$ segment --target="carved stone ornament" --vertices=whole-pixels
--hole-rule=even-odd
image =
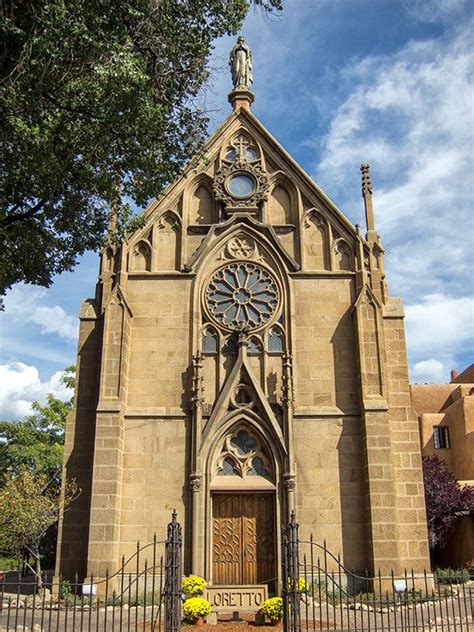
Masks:
[[[255,401],[252,392],[246,384],[238,384],[235,388],[233,393],[231,397],[231,405],[235,408],[251,408],[255,405]]]
[[[246,259],[251,258],[255,253],[256,246],[254,241],[250,237],[244,236],[237,236],[230,240],[227,246],[228,253],[232,258],[241,259]]]
[[[192,492],[199,492],[201,488],[201,476],[198,474],[191,474],[190,477],[190,483],[189,481],[190,487]]]
[[[287,491],[294,491],[296,487],[296,481],[294,476],[290,476],[284,479],[284,485]]]
[[[267,200],[269,188],[268,176],[259,162],[249,162],[245,160],[237,160],[231,163],[223,162],[215,177],[213,186],[216,199],[224,202],[226,212],[230,213],[241,211],[256,213],[260,205]]]

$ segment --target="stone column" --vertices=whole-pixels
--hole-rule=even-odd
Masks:
[[[88,575],[103,577],[107,569],[111,572],[117,571],[120,555],[119,546],[120,542],[121,502],[124,439],[124,420],[123,413],[126,402],[130,332],[132,314],[121,291],[117,287],[104,311],[104,328],[100,390],[100,399],[97,409],[89,542],[88,563]]]
[[[56,567],[56,574],[72,580],[77,572],[81,580],[85,576],[88,545],[90,509],[94,452],[96,410],[98,399],[98,376],[100,365],[100,356],[102,336],[102,322],[98,315],[97,306],[95,299],[87,299],[81,304],[78,346],[76,364],[76,388],[74,396],[74,407],[67,419],[66,425],[63,472],[63,483],[74,479],[81,490],[81,494],[61,517],[59,522]]]
[[[202,514],[201,510],[203,493],[202,488],[202,478],[199,457],[202,433],[203,380],[202,375],[202,354],[198,351],[193,357],[193,377],[192,398],[193,408],[192,431],[192,471],[190,476],[191,502],[192,509],[191,560],[192,567],[191,572],[197,575],[203,576],[203,543]]]
[[[385,399],[385,382],[383,356],[384,343],[380,306],[369,288],[364,287],[356,303],[356,314],[361,387],[361,410],[363,453],[365,462],[364,475],[366,490],[366,519],[368,546],[368,561],[371,573],[375,574],[380,570],[382,574],[389,574],[391,569],[398,566],[399,557],[392,446],[390,422],[388,414],[388,405]]]
[[[392,426],[392,441],[397,517],[401,565],[406,564],[417,573],[422,573],[425,568],[429,573],[430,565],[422,471],[418,421],[411,407],[403,317],[404,313],[400,298],[390,298],[384,306],[384,328],[386,343],[386,371],[389,388],[389,413]]]
[[[283,357],[282,386],[283,428],[284,436],[288,455],[286,461],[286,470],[283,477],[284,481],[284,487],[286,494],[286,511],[285,522],[289,522],[292,512],[296,511],[296,475],[294,461],[293,438],[293,419],[294,397],[293,375],[292,364],[292,357],[289,353],[285,353]]]

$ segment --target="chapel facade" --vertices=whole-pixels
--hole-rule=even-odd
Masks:
[[[349,569],[398,572],[408,565],[418,571],[429,565],[418,427],[410,402],[402,304],[389,295],[384,270],[384,251],[374,225],[369,167],[361,166],[367,229],[365,236],[337,208],[252,114],[248,77],[242,84],[235,65],[234,90],[228,95],[234,111],[210,138],[200,154],[144,213],[145,223],[116,250],[103,251],[95,299],[86,299],[81,306],[75,407],[67,423],[64,480],[75,478],[83,492],[60,521],[57,573],[102,576],[118,567],[121,557],[165,530],[174,507],[184,528],[184,570],[204,577],[212,585],[276,585],[281,578],[281,527],[295,510],[302,534],[323,542]],[[234,57],[245,63],[240,49]]]

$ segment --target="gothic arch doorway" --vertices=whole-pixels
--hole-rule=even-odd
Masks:
[[[247,424],[240,422],[220,441],[220,447],[213,461],[211,484],[212,528],[212,580],[214,585],[253,585],[266,583],[273,592],[277,573],[276,566],[277,560],[275,462],[270,450],[259,434]]]
[[[272,589],[276,578],[275,531],[275,506],[273,493],[251,492],[242,493],[232,492],[216,492],[212,493],[213,515],[213,560],[213,584],[218,585],[247,585],[266,584]]]

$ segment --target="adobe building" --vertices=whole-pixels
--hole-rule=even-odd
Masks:
[[[410,386],[412,405],[419,421],[420,442],[423,456],[435,455],[446,462],[449,468],[461,485],[474,485],[474,363],[460,373],[453,370],[450,384],[414,384]],[[461,516],[458,521],[445,549],[438,552],[436,562],[441,566],[460,567],[474,555],[474,514]]]
[[[144,212],[145,224],[116,250],[103,252],[96,296],[82,303],[77,363],[78,377],[74,408],[67,425],[64,472],[66,480],[75,477],[83,493],[61,520],[57,572],[103,575],[118,567],[122,555],[164,533],[174,507],[184,528],[184,570],[204,576],[213,586],[268,583],[271,590],[281,573],[280,529],[295,509],[302,535],[326,544],[352,570],[429,569],[426,523],[417,419],[411,409],[402,304],[389,295],[384,270],[384,251],[375,228],[368,164],[361,167],[367,230],[365,236],[341,212],[251,113],[251,52],[240,38],[231,55],[234,88],[229,97],[233,111],[179,177]]]

